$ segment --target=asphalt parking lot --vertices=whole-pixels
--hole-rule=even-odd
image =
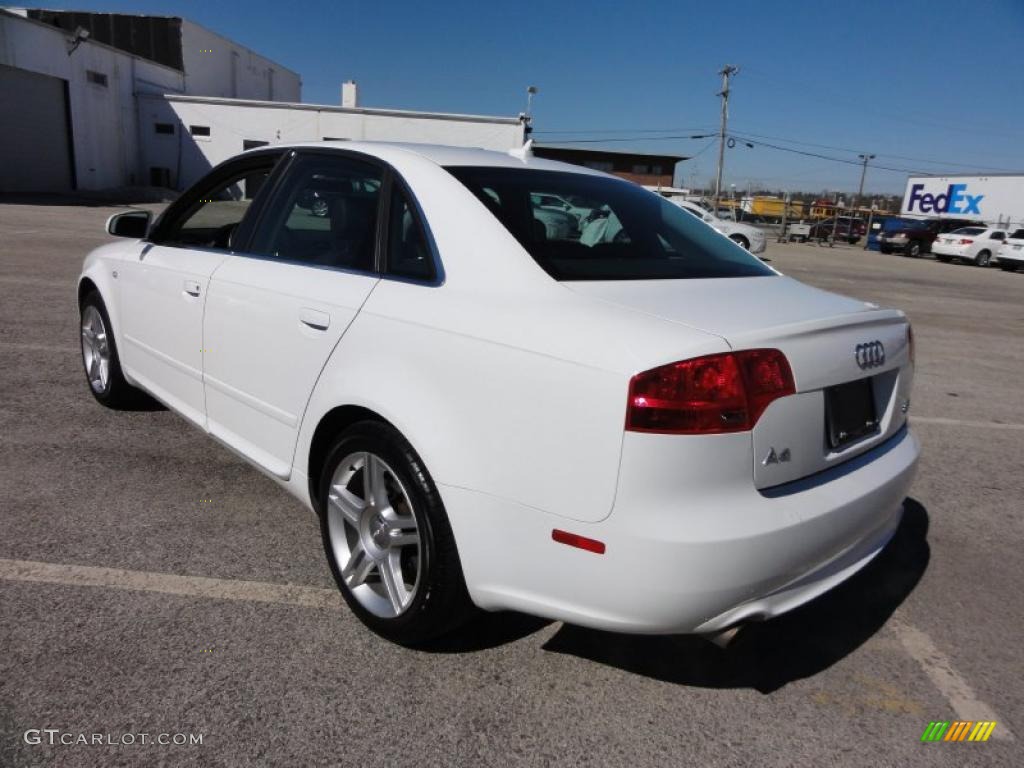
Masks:
[[[633,765],[1020,765],[1024,728],[1024,396],[1024,274],[864,252],[859,248],[769,244],[771,264],[806,283],[908,311],[917,338],[917,375],[911,415],[925,451],[902,526],[889,548],[864,571],[832,593],[776,621],[751,627],[725,652],[696,637],[623,637],[515,615],[489,615],[457,638],[417,652],[389,645],[360,626],[334,590],[313,517],[256,471],[167,411],[112,412],[89,396],[79,357],[75,282],[84,253],[107,239],[102,224],[114,208],[0,204],[0,635],[0,766],[43,765]],[[71,744],[27,743],[26,731],[49,729],[72,735],[200,734],[202,744]],[[995,720],[998,724],[987,743],[920,743],[923,730],[935,720]]]

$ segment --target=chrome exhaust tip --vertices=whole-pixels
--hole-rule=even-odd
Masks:
[[[702,637],[720,648],[725,649],[732,643],[742,628],[742,625],[737,625],[718,632],[705,634]]]

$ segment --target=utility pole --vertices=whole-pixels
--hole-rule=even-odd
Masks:
[[[719,150],[715,192],[715,209],[719,207],[723,173],[724,153],[726,138],[726,131],[728,115],[729,78],[739,72],[739,67],[727,65],[719,73],[723,79],[722,91],[718,94],[721,98],[721,111],[719,141]]]
[[[877,156],[873,154],[859,154],[858,156],[862,162],[862,171],[856,203],[859,206],[863,193],[867,166],[868,166],[868,162]]]

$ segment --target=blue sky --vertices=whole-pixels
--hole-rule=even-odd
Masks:
[[[575,139],[624,138],[605,146],[701,155],[679,167],[683,180],[705,183],[715,170],[716,148],[706,139],[651,140],[652,135],[700,134],[717,130],[721,66],[729,62],[742,68],[731,89],[730,129],[768,143],[855,161],[858,150],[878,155],[874,163],[899,170],[868,169],[867,191],[902,192],[907,170],[937,172],[1024,171],[1024,0],[805,2],[606,2],[602,1],[355,2],[316,0],[288,3],[255,0],[46,2],[44,7],[186,16],[301,73],[304,102],[338,103],[340,82],[357,79],[362,106],[513,115],[525,108],[525,87],[531,83],[541,89],[534,103],[535,139],[560,143]],[[726,183],[810,190],[856,190],[860,167],[742,143],[726,152]]]

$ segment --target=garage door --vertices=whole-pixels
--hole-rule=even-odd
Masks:
[[[0,65],[0,93],[4,94],[4,106],[0,111],[0,192],[43,192],[66,191],[72,188],[71,154],[69,148],[67,112],[65,94],[65,80]]]

